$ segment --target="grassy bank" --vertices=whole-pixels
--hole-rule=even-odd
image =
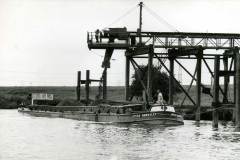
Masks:
[[[2,109],[6,109],[17,108],[17,107],[22,101],[26,101],[30,93],[45,93],[54,94],[54,104],[58,104],[59,103],[65,105],[75,103],[76,97],[76,88],[74,87],[66,87],[62,86],[60,87],[0,87],[0,108]],[[117,101],[120,101],[124,99],[124,87],[108,87],[108,95],[109,99]],[[97,93],[98,88],[96,87],[91,87],[90,92],[90,99],[95,99],[95,97]],[[85,91],[83,87],[81,90],[81,99],[84,99]]]
[[[49,93],[54,94],[54,99],[55,99],[53,103],[56,104],[70,105],[75,102],[76,98],[76,88],[74,87],[66,87],[63,86],[59,87],[0,87],[0,108],[17,108],[17,105],[26,100],[29,94],[34,93]],[[111,86],[109,87],[108,88],[108,98],[109,100],[118,101],[123,101],[124,99],[124,87],[120,86]],[[203,94],[202,95],[202,102],[201,102],[203,106],[210,106],[212,101],[212,99],[209,95]],[[185,96],[183,92],[174,96],[174,104],[181,104],[182,100]],[[95,97],[97,93],[98,88],[96,87],[91,87],[90,90],[90,99],[95,99]],[[196,90],[194,86],[189,92],[189,94],[193,99],[194,100],[196,99],[196,95],[195,97]],[[81,99],[84,99],[85,91],[83,87],[81,90]],[[233,89],[234,88],[230,87],[229,91],[229,96],[232,97],[233,93]],[[190,105],[191,101],[187,98],[186,97],[185,105]],[[186,88],[189,86],[183,86]]]

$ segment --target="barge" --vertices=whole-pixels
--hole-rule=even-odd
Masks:
[[[104,122],[113,123],[136,123],[147,124],[168,125],[182,125],[184,124],[183,120],[183,116],[175,112],[174,107],[169,105],[165,105],[155,104],[149,105],[149,109],[145,109],[144,104],[134,104],[114,106],[112,105],[103,104],[96,106],[58,106],[36,105],[30,105],[26,107],[21,107],[17,110],[20,112],[29,114],[34,116],[53,117],[58,117],[78,120],[85,121]]]

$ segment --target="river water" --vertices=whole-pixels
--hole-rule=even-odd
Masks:
[[[213,130],[210,121],[202,121],[199,128],[194,121],[185,121],[185,125],[172,127],[164,127],[144,125],[122,125],[104,124],[72,120],[68,119],[40,117],[35,117],[25,114],[16,112],[18,110],[0,110],[0,159],[3,160],[140,160],[142,159],[157,160],[161,159],[166,160],[201,160],[205,159],[218,160],[235,160],[240,159],[240,133],[233,132],[234,128],[232,123],[222,123],[218,130]]]

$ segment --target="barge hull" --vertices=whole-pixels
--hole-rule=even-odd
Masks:
[[[37,111],[25,110],[19,109],[19,112],[24,113],[26,113],[34,116],[43,117],[62,118],[72,119],[76,120],[87,121],[101,122],[116,123],[138,123],[145,124],[164,125],[183,125],[184,123],[182,118],[177,116],[167,117],[161,114],[155,114],[155,116],[149,114],[149,116],[144,116],[143,118],[142,114],[134,114],[136,115],[128,114],[113,114],[105,113],[99,114],[89,113],[69,112],[71,111],[65,112],[61,112]]]

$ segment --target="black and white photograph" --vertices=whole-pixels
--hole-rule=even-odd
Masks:
[[[0,0],[0,160],[236,160],[240,159],[240,4],[239,0],[117,0]]]

